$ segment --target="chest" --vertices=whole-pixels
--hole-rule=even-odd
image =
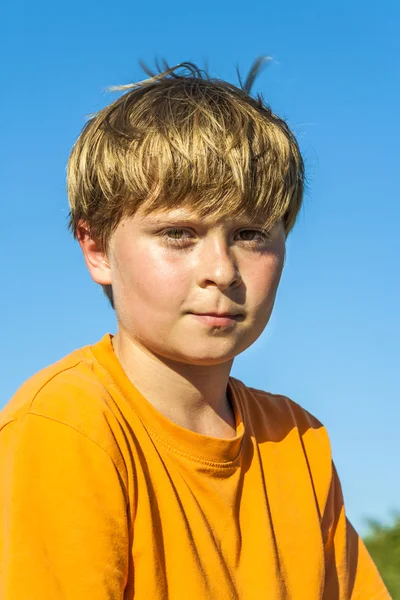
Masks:
[[[222,600],[265,598],[278,599],[291,598],[312,600],[320,598],[324,572],[324,556],[319,513],[306,459],[304,453],[272,443],[258,444],[250,437],[245,439],[238,460],[223,465],[209,464],[175,453],[171,450],[153,443],[143,449],[135,462],[135,500],[132,521],[133,526],[132,557],[135,597],[150,597],[155,600],[180,599],[188,595],[192,600],[208,598]],[[296,439],[287,442],[296,445]]]

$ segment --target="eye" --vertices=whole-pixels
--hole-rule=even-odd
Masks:
[[[190,238],[191,234],[188,230],[180,228],[172,228],[162,231],[161,236],[166,243],[174,246],[178,246],[186,244]],[[189,234],[188,236],[184,236],[184,234]]]
[[[271,237],[269,233],[265,231],[259,230],[250,229],[246,229],[238,232],[238,236],[242,236],[240,241],[246,242],[251,245],[265,245],[270,241]]]
[[[174,247],[180,247],[182,248],[190,246],[193,239],[193,234],[190,230],[182,228],[168,228],[160,233],[162,240],[168,245]],[[244,229],[235,234],[239,237],[238,241],[248,247],[262,247],[268,244],[271,238],[270,234],[266,231],[253,229]]]

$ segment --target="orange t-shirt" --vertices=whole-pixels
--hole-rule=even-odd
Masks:
[[[176,425],[157,411],[132,385],[114,354],[109,334],[97,344],[80,349],[28,380],[0,414],[0,596],[1,600],[181,600],[187,598],[191,600],[311,600],[386,599],[390,598],[362,542],[346,519],[340,485],[332,462],[328,436],[323,426],[306,411],[288,399],[246,387],[242,382],[230,377],[228,392],[236,417],[236,438],[219,439],[201,435]]]

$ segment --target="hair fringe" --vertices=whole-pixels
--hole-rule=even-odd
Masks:
[[[108,91],[123,91],[121,96],[89,119],[72,149],[67,168],[67,182],[70,207],[70,228],[76,236],[80,222],[85,222],[93,237],[99,239],[106,249],[111,235],[122,218],[133,215],[141,206],[146,212],[189,204],[202,216],[211,215],[218,218],[249,215],[263,221],[267,229],[281,218],[287,235],[294,224],[301,206],[304,187],[304,165],[296,138],[284,120],[275,115],[260,95],[252,97],[250,93],[256,79],[272,58],[264,56],[255,59],[244,82],[237,67],[239,87],[222,80],[211,78],[209,73],[191,62],[183,62],[171,68],[164,59],[156,62],[156,72],[140,62],[142,69],[150,77],[135,83],[109,87]]]

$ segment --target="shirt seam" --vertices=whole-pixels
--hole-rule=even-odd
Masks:
[[[171,445],[162,438],[159,435],[153,428],[143,421],[139,415],[135,412],[145,428],[151,431],[155,439],[172,452],[201,464],[206,465],[212,467],[225,469],[234,467],[239,458],[242,444],[241,440],[239,451],[237,456],[233,459],[229,461],[224,462],[210,461],[200,456],[193,454],[187,453]]]
[[[22,408],[18,416],[10,418],[11,419],[7,421],[0,427],[0,431],[6,427],[7,425],[17,421],[22,417],[27,415],[31,409],[37,397],[42,390],[54,379],[59,375],[74,368],[83,362],[84,362],[82,358],[75,362],[74,364],[59,370],[46,380],[35,392],[29,402],[26,403]]]
[[[84,358],[82,358],[78,360],[73,364],[67,367],[60,369],[44,382],[35,393],[32,398],[25,413],[26,415],[29,412],[39,393],[54,379],[59,375],[76,367],[83,362],[84,362]]]
[[[239,450],[237,456],[232,460],[228,462],[221,462],[209,461],[203,457],[185,452],[172,446],[162,438],[159,435],[147,422],[145,422],[134,406],[129,400],[124,392],[115,380],[113,376],[107,371],[99,361],[94,356],[94,359],[108,379],[111,385],[115,387],[132,409],[144,427],[146,429],[151,431],[157,441],[158,441],[171,451],[179,455],[187,458],[204,465],[225,469],[233,467],[238,459],[241,451],[243,439],[241,441]]]
[[[61,369],[60,369],[45,381],[36,391],[26,408],[25,412],[22,413],[21,416],[13,419],[4,424],[3,428],[10,424],[18,421],[22,417],[30,414],[35,416],[42,417],[66,426],[75,431],[92,442],[105,452],[110,459],[122,482],[126,496],[127,498],[127,490],[121,473],[108,451],[104,448],[95,440],[90,437],[70,424],[39,413],[34,412],[32,409],[33,405],[39,394],[51,381],[61,374],[73,369],[85,361],[89,357],[82,357],[72,364]],[[88,359],[93,365],[93,360]],[[98,361],[95,362],[99,365]]]
[[[84,433],[70,424],[65,422],[46,415],[41,414],[28,410],[24,416],[29,416],[29,415],[43,418],[67,427],[71,429],[82,436],[90,441],[103,451],[107,455],[116,471],[123,486],[126,502],[128,498],[128,492],[121,473],[108,451],[95,440]],[[17,418],[16,420],[9,422],[17,422]]]

